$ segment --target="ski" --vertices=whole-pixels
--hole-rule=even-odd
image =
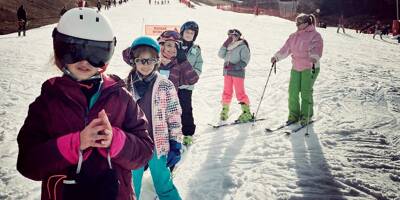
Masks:
[[[275,128],[269,129],[271,128],[265,128],[265,132],[272,132],[280,130],[285,128],[286,127],[287,127],[293,124],[298,123],[296,122],[292,122],[290,123],[285,123]]]
[[[227,126],[230,126],[242,124],[246,124],[255,122],[260,121],[266,120],[265,118],[261,118],[259,119],[254,120],[247,122],[242,122],[236,121],[223,124],[213,124],[209,123],[208,125],[214,128],[215,129]]]
[[[310,125],[316,121],[317,120],[311,120],[309,123],[309,124],[302,126],[301,126],[297,128],[292,130],[288,130],[284,132],[288,135],[293,134],[298,132]],[[306,137],[308,134],[309,133],[306,133]]]

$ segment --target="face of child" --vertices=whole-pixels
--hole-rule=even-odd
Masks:
[[[135,59],[136,69],[141,75],[146,76],[150,75],[153,71],[157,61],[157,59],[153,57],[152,56],[150,52],[142,52],[139,57]],[[146,61],[148,62],[145,62]]]
[[[300,18],[296,20],[296,25],[298,30],[302,30],[306,28],[308,25],[308,23],[302,18]]]
[[[303,23],[298,25],[297,24],[297,29],[299,30],[303,30],[309,25],[307,23]]]
[[[177,53],[176,45],[174,41],[166,41],[164,44],[164,50],[166,54],[172,56],[170,57],[175,57]]]
[[[235,34],[229,34],[229,37],[231,37],[233,42],[237,41],[239,38],[239,36]]]
[[[183,33],[183,38],[184,40],[189,42],[193,41],[194,35],[195,35],[195,31],[188,29],[186,29]]]
[[[78,81],[86,80],[98,73],[98,68],[93,67],[88,61],[84,60],[71,64],[67,64],[67,69],[71,72],[73,76],[77,78]]]

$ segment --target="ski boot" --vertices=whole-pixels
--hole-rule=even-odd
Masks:
[[[224,121],[228,119],[229,115],[228,117],[229,109],[229,105],[227,104],[223,104],[223,106],[222,110],[220,114],[220,120]]]
[[[300,121],[300,125],[302,126],[306,126],[312,122],[312,119],[310,118],[302,117],[302,119]]]
[[[300,120],[298,118],[291,115],[289,115],[287,122],[286,120],[286,125],[294,124],[298,122]]]
[[[244,103],[240,103],[241,105],[242,113],[239,117],[237,121],[241,123],[249,122],[253,120],[254,118],[255,117],[251,114],[249,105],[248,105]]]
[[[183,139],[183,145],[187,146],[192,144],[193,143],[193,139],[192,136],[184,136]]]

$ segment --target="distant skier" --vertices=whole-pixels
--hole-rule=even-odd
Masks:
[[[339,17],[338,25],[337,32],[338,34],[341,27],[342,29],[344,34],[345,34],[345,30],[344,26],[345,22],[343,14]]]
[[[25,10],[23,5],[22,5],[18,8],[17,12],[18,34],[19,37],[21,34],[21,32],[23,32],[23,36],[26,36],[26,31],[27,19],[27,15],[26,10]]]
[[[374,25],[374,30],[373,39],[375,39],[375,36],[378,35],[380,36],[380,39],[382,39],[382,34],[381,25],[380,21],[376,21],[378,22]]]
[[[134,100],[144,112],[149,122],[149,133],[155,143],[153,156],[148,165],[156,192],[160,200],[180,200],[181,198],[178,191],[173,182],[169,168],[179,162],[181,157],[182,139],[181,124],[180,120],[181,116],[181,108],[179,104],[179,99],[174,84],[166,77],[157,72],[159,63],[160,46],[154,39],[144,36],[138,38],[133,41],[131,47],[124,50],[123,55],[124,61],[133,68],[126,79],[127,86],[132,95]],[[132,171],[133,182],[137,200],[139,200],[144,170],[143,167]]]
[[[197,23],[193,21],[188,21],[181,26],[180,33],[183,42],[182,47],[187,57],[188,62],[189,62],[199,77],[202,72],[203,58],[202,60],[201,50],[200,46],[194,44],[199,32],[199,27]],[[194,85],[183,85],[178,88],[178,93],[180,104],[182,108],[182,131],[184,136],[183,141],[183,145],[188,145],[192,144],[192,136],[194,135],[196,128],[194,121],[192,109],[192,94],[194,89]]]
[[[78,0],[77,5],[77,7],[82,7],[80,8],[84,7],[88,7],[88,5],[86,1],[84,0]]]
[[[99,12],[101,11],[101,6],[102,8],[101,2],[102,1],[98,0],[96,4],[96,6]]]
[[[383,27],[383,28],[380,34],[380,38],[382,39],[382,35],[388,35],[390,31],[391,26],[388,24],[384,26]]]
[[[63,6],[63,7],[60,12],[60,17],[64,15],[63,14],[68,10],[66,10],[66,6]]]
[[[284,59],[290,55],[292,55],[292,67],[289,86],[289,99],[288,103],[289,107],[289,114],[287,124],[297,123],[298,121],[303,126],[308,124],[313,115],[313,86],[320,70],[320,65],[319,61],[322,55],[323,49],[323,41],[321,35],[316,31],[314,15],[300,14],[296,18],[297,31],[290,35],[283,47],[271,58],[271,62],[274,63]],[[301,97],[301,103],[300,105],[299,94]]]
[[[224,80],[224,87],[222,97],[222,110],[220,114],[220,120],[224,121],[228,119],[229,108],[232,98],[233,92],[236,92],[236,97],[238,101],[241,106],[242,112],[237,121],[240,122],[248,122],[252,120],[253,116],[250,110],[250,102],[245,90],[244,82],[245,78],[245,70],[250,60],[250,51],[249,46],[246,40],[241,37],[242,33],[237,29],[232,29],[227,32],[228,37],[218,52],[218,56],[224,60],[223,72]]]

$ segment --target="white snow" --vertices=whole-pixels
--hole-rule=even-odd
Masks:
[[[130,68],[122,61],[121,51],[131,43],[134,38],[142,34],[144,24],[174,24],[179,25],[188,20],[195,20],[201,25],[197,43],[201,46],[204,60],[203,73],[194,93],[193,100],[194,113],[197,126],[195,142],[188,157],[179,169],[174,181],[183,199],[198,200],[219,200],[242,199],[260,200],[271,199],[400,199],[400,98],[400,46],[388,38],[373,40],[371,35],[361,35],[347,29],[347,35],[337,34],[334,28],[318,29],[324,40],[324,52],[321,62],[321,71],[315,86],[315,118],[320,119],[309,128],[310,136],[304,137],[305,130],[288,138],[281,133],[265,133],[263,128],[279,126],[287,117],[287,91],[291,64],[289,59],[279,62],[276,76],[272,75],[258,116],[269,119],[253,125],[230,126],[216,130],[206,125],[217,119],[221,107],[219,103],[223,85],[222,66],[223,61],[217,57],[217,51],[226,37],[227,29],[239,28],[250,45],[252,57],[247,69],[246,89],[252,103],[251,107],[254,113],[260,98],[270,66],[269,59],[283,44],[290,33],[295,31],[294,23],[280,18],[220,11],[213,7],[201,6],[190,9],[174,1],[169,5],[149,6],[146,1],[130,1],[122,6],[104,12],[112,21],[118,42],[116,51],[108,71],[125,78]],[[40,199],[40,183],[23,178],[15,169],[18,150],[16,138],[26,116],[29,103],[39,95],[41,83],[53,76],[62,74],[51,64],[52,44],[51,32],[55,24],[27,31],[26,38],[19,38],[14,34],[0,36],[0,199]],[[152,199],[150,179],[147,175],[142,200]],[[241,112],[234,99],[230,120],[236,119]]]

